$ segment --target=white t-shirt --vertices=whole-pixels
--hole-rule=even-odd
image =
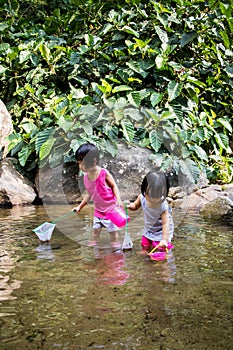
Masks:
[[[140,197],[141,205],[144,215],[144,226],[143,235],[147,238],[153,241],[161,241],[162,239],[162,220],[161,216],[164,211],[168,210],[169,216],[170,231],[169,236],[169,242],[171,241],[173,236],[174,230],[174,225],[172,215],[172,210],[169,206],[166,200],[163,201],[161,205],[157,208],[149,208],[146,202],[146,198],[142,195]]]

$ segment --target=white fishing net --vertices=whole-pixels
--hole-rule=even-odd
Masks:
[[[39,239],[43,242],[50,241],[53,231],[56,225],[54,223],[50,223],[46,222],[32,230],[35,232]]]

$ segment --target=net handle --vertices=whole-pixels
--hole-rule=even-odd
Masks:
[[[126,224],[125,228],[126,236],[128,235],[128,209],[127,204],[129,203],[125,203],[125,205],[123,206],[125,206],[126,220]]]
[[[126,232],[128,232],[128,211],[127,204],[125,204],[126,220]]]
[[[76,212],[73,211],[69,212],[54,220],[52,223],[55,223],[71,215],[72,214],[76,214],[74,213]]]
[[[153,253],[154,251],[160,247],[160,244],[159,244],[153,248],[149,253],[149,255]],[[166,246],[165,251],[167,253],[168,253],[168,249]]]

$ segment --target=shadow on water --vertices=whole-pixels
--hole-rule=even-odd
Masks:
[[[45,221],[51,221],[67,212],[67,208],[60,206],[52,206],[46,209],[34,206],[0,210],[1,227],[0,232],[0,349],[65,349],[69,350],[84,349],[198,349],[232,349],[232,227],[203,221],[197,214],[175,213],[180,216],[173,243],[175,247],[165,261],[152,261],[149,257],[140,255],[140,238],[143,225],[141,213],[131,217],[129,231],[134,244],[133,251],[112,253],[108,244],[108,236],[102,233],[101,248],[96,259],[95,251],[86,245],[92,230],[92,210],[88,208],[78,215],[67,218],[57,224],[49,243],[41,243],[31,230]],[[120,232],[121,241],[124,236],[124,228]]]

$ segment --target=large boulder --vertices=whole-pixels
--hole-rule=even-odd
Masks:
[[[22,176],[15,168],[13,162],[9,159],[4,159],[0,164],[0,189],[1,207],[14,205],[32,204],[36,197],[36,193],[31,182]]]
[[[202,206],[200,210],[200,214],[204,217],[212,219],[233,222],[233,201],[227,197],[222,196],[214,199]]]
[[[150,171],[156,170],[152,164],[149,159],[152,153],[149,149],[143,148],[136,146],[129,146],[121,142],[118,146],[118,152],[116,157],[105,156],[101,161],[102,165],[107,168],[114,178],[118,186],[123,200],[127,199],[132,200],[136,198],[140,192],[141,183],[145,175]]]
[[[217,198],[220,196],[224,196],[225,194],[222,190],[221,186],[217,185],[209,185],[209,186],[197,190],[192,193],[188,196],[184,196],[183,200],[180,206],[181,209],[185,209],[185,208],[189,207],[193,209],[200,210],[204,205]]]
[[[6,108],[5,104],[0,99],[0,158],[4,158],[7,155],[8,151],[8,146],[9,142],[7,139],[7,138],[13,131],[13,126],[11,117],[9,113]]]
[[[223,186],[223,190],[225,194],[225,195],[233,201],[233,184],[226,184]]]
[[[136,198],[140,192],[140,186],[143,178],[147,172],[154,169],[150,163],[149,158],[151,151],[138,147],[129,147],[122,143],[118,145],[118,153],[116,157],[104,156],[100,161],[100,166],[108,169],[114,178],[119,188],[123,200],[129,199],[131,200]],[[76,163],[69,163],[54,168],[50,168],[47,166],[39,170],[35,181],[38,194],[43,202],[52,203],[76,203],[80,201],[85,190],[83,183],[83,174],[79,174],[79,169]]]
[[[39,198],[42,199],[43,203],[54,203],[58,204],[65,203],[76,203],[82,200],[81,193],[83,192],[80,190],[81,186],[80,184],[81,182],[79,175],[79,170],[77,164],[73,163],[61,165],[53,168],[46,166],[40,169],[39,170],[36,176],[35,181],[36,186]]]

